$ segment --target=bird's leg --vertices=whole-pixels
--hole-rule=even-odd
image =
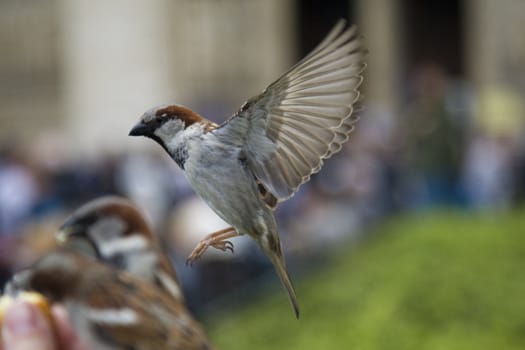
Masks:
[[[187,259],[185,264],[192,264],[202,256],[202,255],[207,249],[210,246],[223,251],[230,250],[233,254],[234,250],[233,244],[229,241],[227,239],[235,237],[239,235],[233,227],[229,227],[210,234],[203,238],[194,249]]]

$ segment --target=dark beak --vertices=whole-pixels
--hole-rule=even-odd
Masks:
[[[83,237],[87,235],[87,228],[94,224],[98,219],[98,215],[89,215],[84,217],[80,217],[72,215],[61,225],[56,235],[56,239],[61,243],[67,242],[70,237]]]
[[[71,236],[80,235],[80,228],[76,225],[62,225],[58,231],[55,236],[56,240],[61,244],[65,244]]]
[[[153,131],[150,126],[142,122],[138,122],[130,131],[128,135],[131,136],[145,136],[150,135]]]

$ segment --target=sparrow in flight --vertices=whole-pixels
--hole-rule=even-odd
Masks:
[[[355,26],[345,29],[345,23],[342,19],[316,48],[258,95],[249,99],[234,115],[221,125],[211,122],[188,108],[178,105],[164,105],[147,110],[130,132],[130,136],[144,136],[152,139],[161,145],[184,172],[196,193],[231,227],[208,235],[201,241],[188,258],[189,264],[199,258],[209,246],[224,250],[234,248],[228,238],[246,234],[254,238],[273,264],[282,283],[288,294],[297,318],[299,310],[296,294],[288,274],[273,212],[279,203],[291,197],[312,175],[320,170],[325,160],[340,150],[357,120],[354,113],[359,101],[359,87],[363,80],[366,53]]]

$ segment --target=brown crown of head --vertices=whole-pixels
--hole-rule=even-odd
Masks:
[[[201,122],[205,119],[197,113],[186,107],[177,105],[169,105],[171,106],[161,107],[154,112],[156,117],[172,119],[178,119],[184,121],[184,127],[186,128],[190,126],[195,123]]]
[[[111,216],[116,217],[126,224],[123,235],[141,233],[149,239],[153,239],[152,231],[143,214],[132,202],[125,198],[114,196],[106,196],[89,202],[76,210],[64,223],[60,228],[60,232],[68,232],[67,235],[81,236],[87,237],[88,228],[102,218]]]

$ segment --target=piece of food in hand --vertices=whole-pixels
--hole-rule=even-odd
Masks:
[[[86,255],[64,249],[51,252],[37,261],[30,267],[15,274],[6,286],[6,293],[13,296],[28,290],[36,291],[44,295],[52,302],[63,304],[67,309],[70,322],[84,344],[90,349],[119,350],[123,349],[152,350],[209,350],[213,349],[199,323],[194,319],[181,300],[175,298],[167,291],[144,279],[121,270],[112,268],[109,264],[98,261]]]
[[[16,296],[12,296],[7,294],[1,296],[0,301],[0,326],[2,326],[5,315],[9,307],[18,299],[33,305],[37,307],[45,316],[51,325],[55,324],[54,323],[51,311],[51,307],[49,301],[41,294],[36,292],[32,292],[20,291]]]

